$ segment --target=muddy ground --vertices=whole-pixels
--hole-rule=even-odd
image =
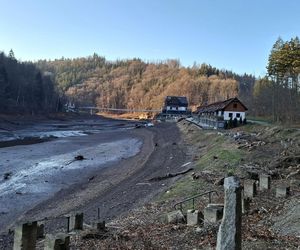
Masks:
[[[300,145],[300,130],[273,126],[263,126],[249,125],[228,131],[208,131],[202,130],[184,121],[177,123],[189,149],[189,153],[192,157],[191,165],[195,170],[186,174],[149,202],[109,222],[106,231],[99,232],[91,231],[87,228],[84,232],[71,237],[71,249],[188,249],[215,249],[218,229],[220,222],[216,223],[200,224],[196,226],[188,226],[185,222],[177,223],[166,223],[165,219],[168,212],[174,211],[174,204],[190,196],[212,190],[216,190],[220,196],[213,196],[213,203],[223,203],[224,194],[222,179],[229,174],[237,175],[241,179],[241,183],[250,179],[257,181],[258,187],[258,174],[262,173],[271,175],[271,189],[262,191],[258,189],[257,195],[251,199],[249,209],[242,215],[242,249],[256,249],[260,250],[271,249],[299,249],[300,243],[299,233],[300,229],[299,211],[300,183],[299,161]],[[285,183],[290,185],[290,193],[288,197],[277,198],[275,194],[277,186]],[[209,202],[207,196],[201,196],[195,202],[195,208],[202,212]],[[184,204],[182,211],[184,215],[187,210],[192,208],[192,202]]]
[[[84,211],[84,231],[71,235],[71,249],[215,249],[216,240],[219,223],[194,226],[188,226],[184,223],[172,224],[165,223],[165,215],[174,209],[173,204],[190,196],[212,190],[216,190],[220,196],[213,196],[213,203],[222,203],[224,198],[222,179],[229,174],[237,175],[243,182],[249,179],[258,181],[258,174],[262,173],[271,175],[272,182],[270,190],[264,191],[258,190],[258,194],[250,201],[250,210],[243,214],[242,237],[244,249],[297,249],[300,245],[299,233],[300,229],[299,212],[300,182],[300,130],[271,126],[249,125],[226,131],[205,131],[185,121],[177,123],[164,123],[148,128],[141,128],[120,132],[125,138],[134,138],[143,142],[139,152],[133,156],[118,162],[111,162],[104,167],[84,176],[84,171],[80,173],[78,182],[59,191],[55,195],[35,206],[20,217],[19,221],[34,220],[44,220],[47,234],[66,230],[67,219],[63,216],[73,211]],[[289,184],[292,190],[287,198],[276,198],[275,193],[276,185]],[[96,232],[90,230],[90,226],[98,217],[100,211],[100,219],[106,221],[107,227],[105,231]],[[13,233],[0,236],[1,249],[11,249]],[[195,207],[202,211],[208,203],[208,197],[203,196],[196,201]],[[193,171],[174,177],[167,173],[177,173],[192,167]],[[45,240],[38,240],[38,249],[43,249]],[[183,212],[190,208],[191,204],[185,204]],[[112,138],[106,130],[107,139]],[[155,178],[166,176],[170,178]],[[92,144],[96,141],[89,140]]]
[[[179,130],[174,123],[163,123],[150,128],[126,129],[116,131],[108,130],[86,136],[62,138],[38,144],[26,146],[27,151],[37,153],[36,147],[41,148],[45,147],[50,157],[58,153],[68,153],[68,157],[84,148],[90,148],[101,143],[115,142],[124,139],[135,139],[141,143],[138,153],[131,157],[125,156],[104,163],[100,162],[97,168],[97,158],[95,154],[93,162],[84,161],[74,164],[86,164],[85,167],[73,169],[69,184],[68,177],[63,176],[65,185],[54,194],[32,205],[20,210],[14,219],[4,220],[8,217],[9,211],[1,214],[4,223],[0,226],[4,231],[12,229],[16,223],[33,220],[44,220],[46,227],[46,232],[66,231],[67,221],[65,215],[74,211],[83,211],[85,223],[90,224],[98,218],[98,208],[101,219],[108,221],[150,200],[154,196],[165,189],[178,178],[173,178],[158,182],[148,182],[151,178],[164,175],[168,173],[181,171],[185,169],[184,164],[189,161],[191,157],[188,153],[188,149],[182,141]],[[10,249],[12,245],[12,235],[4,232],[0,238],[0,249]],[[13,195],[25,197],[21,192]],[[10,147],[3,150],[13,150],[17,147]],[[108,157],[115,154],[107,152]],[[19,208],[23,204],[14,204]],[[89,160],[94,156],[88,155]]]

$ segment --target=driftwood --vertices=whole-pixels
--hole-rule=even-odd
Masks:
[[[74,157],[74,159],[66,163],[65,165],[69,165],[74,162],[76,161],[80,161],[85,159],[87,159],[83,157],[85,156],[79,155],[78,155]]]
[[[88,181],[92,181],[95,177],[96,176],[93,176],[89,178]]]
[[[275,162],[271,163],[271,167],[274,168],[287,168],[292,165],[300,164],[300,155],[290,155],[288,156],[287,156],[277,159]]]
[[[83,233],[81,237],[83,239],[105,239],[107,238],[112,235],[106,231],[108,230],[99,231],[97,230],[90,230],[88,231]]]
[[[167,173],[166,175],[162,176],[154,177],[147,180],[149,181],[158,181],[170,178],[175,177],[179,175],[182,175],[192,170],[193,170],[193,168],[189,168],[185,170],[180,172],[174,173]]]
[[[287,179],[294,177],[298,175],[300,175],[300,169],[299,169],[294,172],[292,172],[286,176],[286,180]]]

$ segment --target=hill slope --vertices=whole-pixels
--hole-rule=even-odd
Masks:
[[[135,108],[156,109],[161,107],[165,96],[170,95],[174,95],[187,96],[192,107],[208,102],[212,102],[229,98],[235,96],[240,95],[244,97],[248,96],[251,91],[255,80],[253,76],[246,75],[242,76],[237,75],[230,71],[222,70],[217,69],[209,65],[203,64],[199,66],[196,65],[191,68],[181,67],[179,61],[175,60],[168,60],[156,63],[148,63],[144,62],[139,59],[126,60],[111,62],[95,54],[91,57],[72,59],[63,59],[51,61],[39,61],[37,64],[40,69],[54,73],[57,84],[66,94],[70,99],[81,105],[96,105],[100,107],[121,108]]]

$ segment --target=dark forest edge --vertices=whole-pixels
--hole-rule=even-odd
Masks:
[[[275,43],[271,51],[267,67],[267,76],[258,79],[248,74],[240,75],[228,70],[221,70],[206,64],[199,65],[195,63],[192,67],[181,67],[179,60],[168,60],[156,62],[145,62],[137,58],[125,60],[109,61],[103,57],[96,54],[88,57],[69,59],[62,58],[50,61],[41,60],[36,63],[26,62],[18,62],[11,51],[7,57],[4,53],[0,53],[0,111],[9,113],[16,112],[39,113],[56,112],[62,110],[63,104],[69,101],[79,106],[96,106],[103,108],[150,109],[161,109],[165,96],[170,95],[187,96],[190,104],[191,108],[208,103],[224,100],[231,97],[238,96],[246,105],[249,109],[249,114],[253,116],[272,117],[272,121],[283,122],[298,122],[300,119],[298,110],[299,104],[300,58],[300,45],[298,37],[284,42],[280,37]]]
[[[51,75],[43,73],[34,63],[28,62],[20,62],[16,60],[12,49],[7,57],[4,53],[0,53],[0,113],[5,114],[45,114],[59,111],[62,107],[62,103],[59,91],[51,76]]]

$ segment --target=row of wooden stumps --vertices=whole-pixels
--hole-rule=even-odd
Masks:
[[[13,250],[32,250],[36,249],[36,245],[37,239],[41,238],[45,238],[44,249],[47,250],[66,250],[70,249],[70,232],[78,231],[83,229],[83,213],[75,213],[66,216],[68,221],[67,228],[67,233],[49,234],[45,235],[44,230],[44,222],[41,221],[37,222],[37,221],[25,223],[16,227],[14,233],[14,243]],[[100,220],[93,224],[95,229],[99,230],[103,230],[105,227],[105,222]]]

